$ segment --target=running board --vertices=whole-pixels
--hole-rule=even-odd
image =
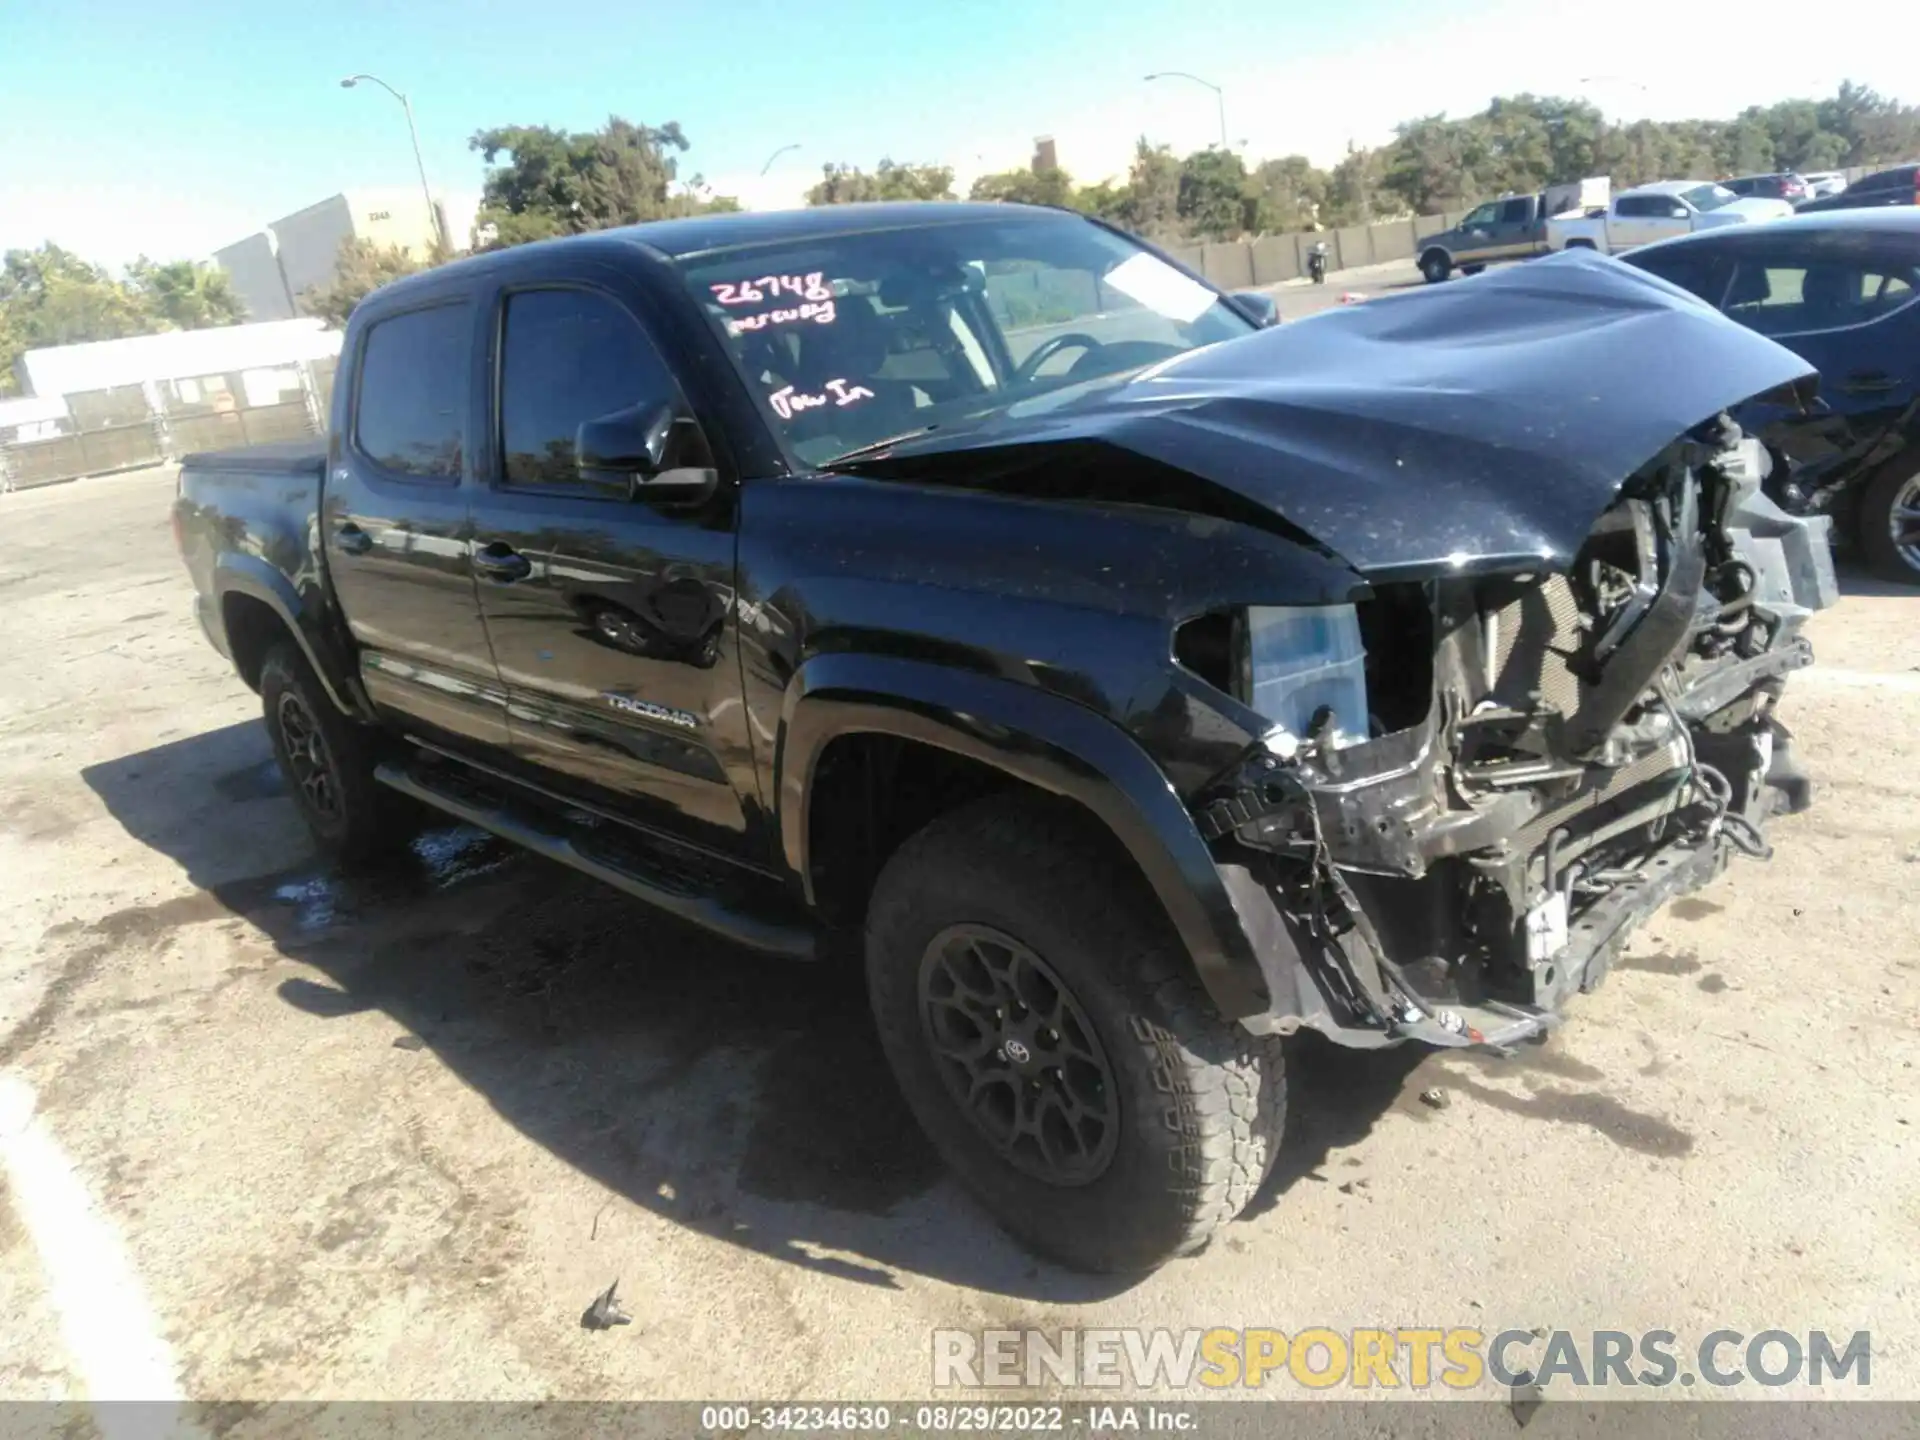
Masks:
[[[374,770],[377,781],[430,807],[603,882],[680,919],[743,946],[788,959],[809,960],[819,958],[821,933],[803,920],[774,917],[744,903],[735,903],[687,882],[662,855],[657,863],[647,855],[644,842],[597,841],[550,811],[516,799],[464,772],[429,774],[397,763],[383,763]]]

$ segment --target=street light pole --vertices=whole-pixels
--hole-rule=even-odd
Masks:
[[[764,177],[770,170],[775,161],[783,154],[802,148],[799,142],[793,142],[776,149],[767,159],[760,174]]]
[[[366,80],[378,85],[396,99],[402,106],[408,129],[424,199],[437,246],[443,250],[451,250],[451,243],[443,228],[438,210],[434,202],[426,172],[414,117],[408,97],[387,82],[372,74],[357,74],[340,80],[341,88],[353,89],[359,81]]]
[[[1183,78],[1206,87],[1215,93],[1219,124],[1220,146],[1223,152],[1229,149],[1224,111],[1224,95],[1221,87],[1196,75],[1187,72],[1175,71],[1150,73],[1143,78],[1148,82],[1162,78]]]

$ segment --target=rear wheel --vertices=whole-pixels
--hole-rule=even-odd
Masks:
[[[1861,497],[1857,521],[1859,543],[1868,561],[1881,577],[1920,586],[1920,468],[1884,472],[1870,483]]]
[[[1426,282],[1432,284],[1441,283],[1448,278],[1452,268],[1451,258],[1443,251],[1433,250],[1423,255],[1419,262],[1419,269]]]
[[[1058,802],[1023,798],[983,800],[935,821],[897,851],[875,887],[867,928],[867,976],[883,1045],[906,1099],[942,1156],[1001,1223],[1037,1251],[1076,1269],[1136,1273],[1198,1247],[1250,1201],[1277,1151],[1286,1098],[1280,1043],[1249,1035],[1213,1010],[1162,914],[1139,900],[1140,880],[1101,832]]]
[[[261,666],[260,689],[265,719],[275,754],[296,805],[322,849],[348,863],[369,862],[403,847],[417,830],[421,813],[402,796],[381,786],[373,777],[377,756],[376,733],[342,715],[324,690],[302,652],[289,640],[270,648]]]

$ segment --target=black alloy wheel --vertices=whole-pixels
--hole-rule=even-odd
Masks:
[[[1082,1185],[1098,1177],[1112,1159],[1119,1128],[1113,1072],[1088,1017],[1059,975],[1027,945],[991,927],[962,923],[942,930],[929,944],[920,964],[919,990],[924,1026],[948,1091],[966,1116],[1004,1158],[1024,1173],[1054,1185]]]

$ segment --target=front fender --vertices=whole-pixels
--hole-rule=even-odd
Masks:
[[[353,678],[353,671],[331,640],[322,617],[315,614],[288,577],[263,557],[230,551],[217,557],[213,578],[213,593],[226,653],[232,654],[231,637],[224,634],[226,597],[241,594],[270,608],[299,647],[330,699],[343,714],[357,719],[370,720],[372,713]]]
[[[1017,682],[911,659],[842,653],[817,655],[800,666],[785,694],[773,777],[785,860],[813,900],[809,848],[811,795],[817,762],[831,740],[849,733],[884,733],[958,753],[1083,806],[1099,819],[1133,857],[1175,928],[1215,1006],[1230,1020],[1268,1009],[1268,989],[1219,870],[1167,777],[1125,730],[1079,704]]]

